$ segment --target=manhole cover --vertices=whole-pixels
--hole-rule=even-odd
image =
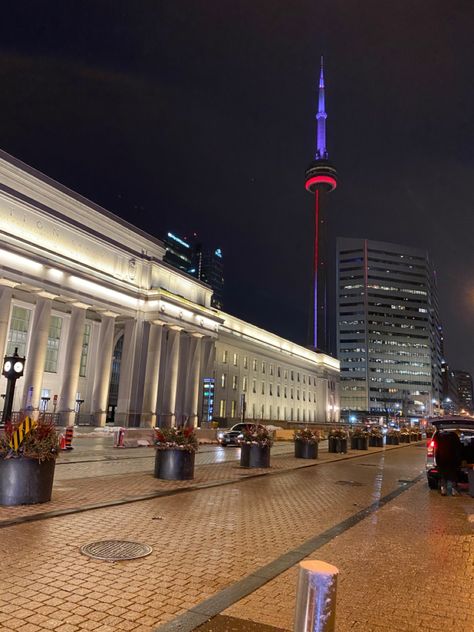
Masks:
[[[340,481],[336,481],[336,484],[340,485],[357,486],[362,486],[363,484],[359,482],[355,481],[354,481],[338,480]]]
[[[129,560],[143,557],[148,555],[154,550],[150,546],[143,544],[129,541],[115,540],[108,540],[104,541],[99,541],[90,543],[81,547],[80,552],[94,559],[98,559],[108,561]]]

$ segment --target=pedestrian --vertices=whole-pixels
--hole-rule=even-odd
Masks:
[[[441,431],[436,438],[435,458],[440,476],[440,491],[442,496],[451,495],[457,495],[458,493],[455,487],[458,476],[458,472],[462,459],[462,445],[459,437],[457,433],[453,431]]]

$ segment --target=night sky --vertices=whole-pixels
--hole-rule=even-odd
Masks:
[[[312,198],[304,191],[304,172],[314,152],[316,96],[320,54],[325,56],[328,150],[340,174],[340,185],[329,200],[332,248],[335,235],[392,241],[428,250],[437,267],[446,356],[451,366],[474,371],[473,334],[474,303],[473,134],[474,3],[470,0],[131,0],[19,1],[3,4],[0,31],[0,147],[159,238],[169,229],[186,236],[196,231],[205,243],[222,248],[225,257],[226,311],[301,343],[306,343],[311,263]]]

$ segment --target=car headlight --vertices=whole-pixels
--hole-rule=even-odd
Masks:
[[[222,439],[224,437],[224,433],[222,432],[218,432],[217,437],[218,439]]]

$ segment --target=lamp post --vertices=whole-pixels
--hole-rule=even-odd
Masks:
[[[23,375],[25,361],[25,357],[20,357],[18,354],[18,348],[15,348],[14,354],[10,356],[5,356],[4,359],[2,373],[7,379],[7,384],[4,408],[2,418],[3,423],[11,419],[11,417],[16,380]]]
[[[84,399],[82,399],[78,398],[77,400],[76,398],[76,404],[75,413],[76,411],[75,420],[75,424],[78,425],[79,425],[80,415],[80,409],[82,404],[84,403]]]

